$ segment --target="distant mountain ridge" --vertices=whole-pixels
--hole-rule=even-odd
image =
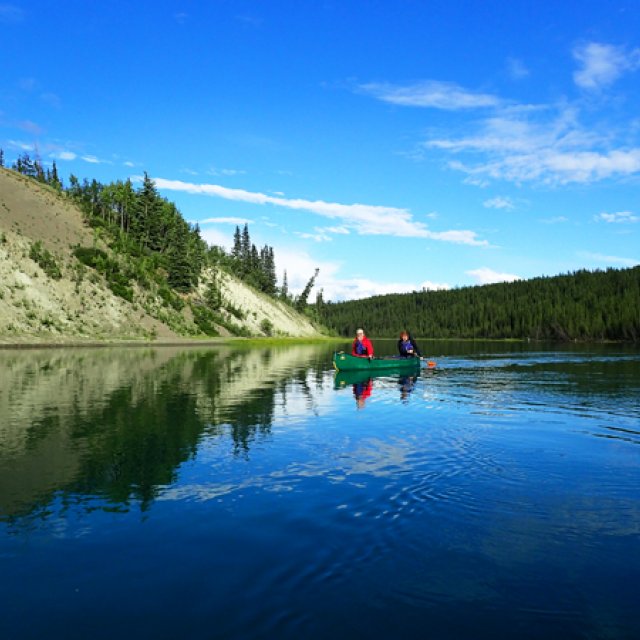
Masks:
[[[148,257],[135,258],[120,251],[103,227],[90,227],[78,206],[65,192],[14,171],[0,168],[0,343],[51,342],[134,339],[167,340],[220,335],[309,337],[321,335],[311,320],[288,305],[256,290],[220,267],[204,266],[196,287],[188,293],[173,289],[163,279],[163,266],[156,267],[149,279]],[[216,296],[215,311],[210,306],[211,290],[215,287]]]

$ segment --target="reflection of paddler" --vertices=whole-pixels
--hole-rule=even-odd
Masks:
[[[401,393],[401,399],[406,400],[414,388],[417,380],[417,376],[403,376],[399,378],[399,382]]]
[[[353,384],[353,392],[358,408],[362,408],[367,398],[371,395],[372,391],[373,381],[371,377],[366,380]]]

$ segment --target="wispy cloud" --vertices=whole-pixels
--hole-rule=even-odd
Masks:
[[[515,206],[512,200],[508,197],[499,196],[486,200],[482,203],[485,208],[512,210],[516,207]]]
[[[513,274],[501,272],[497,272],[487,267],[484,267],[473,270],[466,271],[466,274],[475,279],[478,284],[488,284],[500,282],[512,282],[521,279],[520,276]]]
[[[506,110],[484,120],[476,133],[465,137],[431,139],[424,143],[425,147],[439,149],[451,154],[468,156],[470,160],[449,160],[448,167],[467,174],[467,181],[473,180],[484,186],[483,181],[494,179],[518,183],[533,182],[548,184],[588,183],[605,179],[629,176],[640,172],[640,147],[608,148],[612,142],[610,133],[600,134],[594,129],[586,129],[580,124],[577,109],[561,104],[556,110],[548,109],[522,111]]]
[[[472,109],[476,108],[497,106],[500,102],[499,98],[490,94],[470,91],[452,82],[435,81],[431,80],[405,86],[386,83],[371,83],[360,85],[360,90],[382,101],[397,105],[417,107],[424,107],[448,110]]]
[[[640,48],[628,51],[621,47],[593,42],[574,47],[573,56],[581,64],[580,69],[574,72],[573,78],[576,84],[583,89],[590,90],[600,90],[614,83],[623,73],[640,68]]]
[[[632,267],[640,264],[640,260],[636,259],[614,256],[606,255],[598,253],[582,252],[578,254],[582,258],[606,265],[621,265],[625,267]]]
[[[569,220],[567,217],[563,216],[556,216],[550,218],[540,219],[539,221],[544,224],[560,224],[568,222]]]
[[[16,140],[9,140],[8,143],[11,148],[20,150],[28,152],[36,150],[34,144]]]
[[[400,237],[415,237],[476,246],[488,246],[487,241],[480,240],[475,232],[469,230],[431,231],[425,224],[415,221],[410,211],[393,207],[359,204],[345,204],[322,201],[279,197],[238,189],[234,189],[213,184],[197,184],[158,178],[154,180],[159,189],[211,196],[234,201],[239,201],[259,205],[271,205],[292,210],[307,211],[327,218],[339,220],[342,226],[361,235],[386,235]]]
[[[249,222],[249,220],[245,218],[235,217],[212,217],[197,221],[200,224],[224,224],[243,225]]]
[[[50,154],[50,158],[67,161],[72,161],[77,158],[77,154],[71,151],[61,150],[63,151],[57,151]]]
[[[312,240],[316,242],[329,242],[332,240],[331,236],[325,233],[320,230],[316,229],[314,233],[305,232],[301,232],[295,231],[293,234],[303,239],[307,239]]]
[[[635,223],[640,221],[640,217],[636,215],[629,211],[622,211],[624,212],[609,213],[603,212],[595,216],[596,221],[603,221],[607,223],[615,223],[619,224],[624,223]]]
[[[410,293],[414,291],[429,290],[447,290],[451,288],[449,284],[425,281],[419,283],[397,282],[380,282],[365,278],[356,278],[346,279],[340,278],[338,279],[330,279],[324,282],[319,279],[318,287],[323,289],[323,294],[325,299],[334,301],[360,299],[374,296],[398,293]]]
[[[303,232],[294,232],[294,235],[304,239],[310,239],[316,242],[329,242],[333,240],[332,235],[349,235],[351,232],[344,226],[330,226],[328,227],[314,227],[313,233]]]
[[[340,274],[341,264],[337,262],[323,261],[318,261],[308,253],[296,247],[276,246],[274,251],[277,267],[277,275],[280,280],[286,269],[289,289],[295,293],[300,292],[313,274],[316,267],[320,270],[312,296],[321,288],[325,299],[335,301],[350,299],[360,299],[377,295],[418,291],[424,289],[430,290],[451,289],[449,283],[428,281],[416,282],[397,281],[391,282],[383,282],[363,277],[345,277]]]
[[[220,169],[212,168],[207,171],[207,175],[218,176],[229,176],[246,175],[246,170],[230,169]]]

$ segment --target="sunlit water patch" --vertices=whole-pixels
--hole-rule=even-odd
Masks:
[[[4,375],[0,390],[0,566],[2,570],[0,633],[7,638],[69,637],[372,638],[405,637],[470,638],[631,638],[640,635],[634,584],[640,576],[640,353],[628,348],[527,349],[519,345],[445,345],[431,345],[439,367],[411,376],[337,376],[331,369],[331,351],[323,347],[255,349],[169,349],[0,352]]]

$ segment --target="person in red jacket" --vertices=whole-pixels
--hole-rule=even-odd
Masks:
[[[372,358],[374,354],[373,346],[370,340],[365,335],[363,330],[359,328],[356,332],[356,336],[352,345],[352,355]]]

